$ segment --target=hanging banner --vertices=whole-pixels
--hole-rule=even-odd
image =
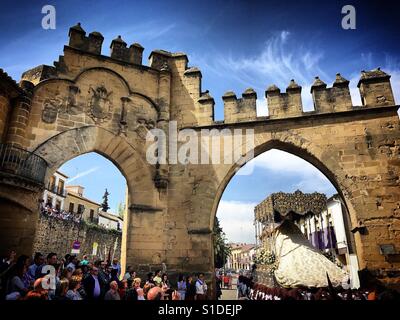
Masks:
[[[93,245],[92,255],[95,256],[97,255],[98,245],[98,243],[96,242],[94,242]]]

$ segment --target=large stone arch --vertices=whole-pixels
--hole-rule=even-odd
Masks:
[[[347,178],[345,170],[341,167],[340,162],[335,157],[334,153],[323,149],[313,142],[306,139],[298,134],[288,131],[283,132],[275,132],[271,133],[263,132],[255,135],[255,144],[253,149],[243,156],[244,161],[227,166],[218,166],[216,170],[221,170],[224,172],[217,172],[216,176],[221,178],[216,185],[216,190],[210,213],[209,227],[212,231],[216,214],[223,193],[233,177],[239,169],[263,153],[273,149],[281,150],[298,157],[308,162],[325,175],[335,188],[342,199],[352,225],[355,226],[357,222],[357,214],[351,198],[352,190]],[[358,246],[357,253],[362,260],[362,253],[361,246]],[[354,240],[357,242],[357,235]]]

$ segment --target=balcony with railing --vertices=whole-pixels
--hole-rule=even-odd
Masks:
[[[0,171],[2,172],[19,176],[40,184],[43,184],[47,167],[47,163],[44,159],[37,155],[24,149],[7,144],[0,144]]]
[[[66,197],[67,195],[67,190],[64,188],[60,188],[54,185],[49,184],[46,189],[50,192],[54,194],[62,197]]]

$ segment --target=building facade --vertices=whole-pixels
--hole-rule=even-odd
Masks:
[[[107,229],[122,230],[123,226],[123,219],[120,217],[116,215],[109,212],[105,212],[100,210],[98,213],[98,224],[103,227]]]
[[[67,196],[65,202],[65,210],[75,214],[82,215],[82,219],[89,222],[97,223],[99,218],[98,214],[101,204],[98,203],[85,197],[84,196],[84,187],[80,186],[67,186]]]
[[[65,186],[67,178],[69,177],[59,171],[57,171],[50,177],[49,182],[44,191],[43,196],[43,203],[45,206],[49,206],[58,210],[64,210],[64,206],[67,195],[67,191]]]
[[[256,247],[254,244],[236,243],[229,244],[231,250],[231,254],[228,258],[225,267],[227,269],[232,269],[238,272],[241,270],[245,270],[249,271],[254,263],[255,253]]]
[[[320,215],[310,214],[303,217],[296,223],[305,236],[315,248],[321,250],[340,265],[344,266],[350,277],[350,284],[352,288],[358,288],[360,285],[358,274],[359,266],[354,246],[354,241],[349,228],[347,216],[345,212],[345,207],[337,194],[327,200],[326,208]]]

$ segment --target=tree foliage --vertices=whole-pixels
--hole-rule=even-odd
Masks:
[[[220,227],[219,219],[215,216],[213,232],[214,256],[214,263],[216,268],[222,268],[226,263],[228,258],[231,254],[231,249],[228,245],[226,236],[221,226]]]
[[[106,187],[105,192],[102,198],[103,198],[103,201],[101,205],[102,209],[103,212],[107,212],[110,208],[108,204],[108,196],[110,195]]]

